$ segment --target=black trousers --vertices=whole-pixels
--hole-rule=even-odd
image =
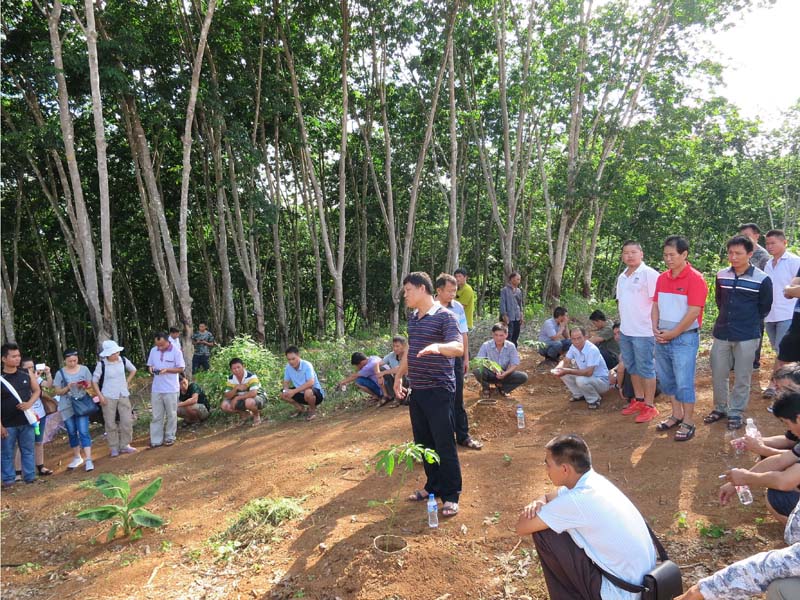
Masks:
[[[464,408],[463,395],[464,374],[463,371],[463,357],[456,357],[454,363],[454,370],[456,382],[456,389],[453,396],[454,402],[451,410],[452,414],[453,424],[456,436],[456,441],[460,444],[465,442],[469,437],[469,430],[468,417]]]
[[[518,321],[509,321],[508,326],[508,340],[518,347],[518,339],[520,334],[521,326],[521,321],[517,320]]]
[[[424,488],[426,492],[442,498],[443,501],[458,502],[462,486],[461,470],[455,441],[451,407],[453,403],[453,393],[444,388],[415,389],[411,391],[410,406],[410,416],[414,442],[436,451],[440,458],[440,464],[423,462],[427,480]]]
[[[603,576],[583,550],[576,545],[568,533],[558,534],[552,530],[548,529],[534,534],[533,539],[542,567],[543,573],[551,600],[601,600],[600,592]]]
[[[619,364],[619,360],[617,356],[607,350],[603,348],[599,348],[600,353],[604,360],[608,369],[612,369]]]

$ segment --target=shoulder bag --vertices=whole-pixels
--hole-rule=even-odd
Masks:
[[[71,401],[73,411],[75,415],[80,417],[85,416],[91,416],[98,412],[99,412],[99,404],[95,403],[90,395],[86,394],[77,398],[68,396]],[[62,376],[62,380],[66,383],[66,378],[63,373],[63,368],[60,372]]]

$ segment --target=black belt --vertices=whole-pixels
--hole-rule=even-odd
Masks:
[[[699,330],[699,328],[692,328],[694,329],[686,330],[682,333],[697,333]]]

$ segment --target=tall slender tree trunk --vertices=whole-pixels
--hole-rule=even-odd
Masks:
[[[448,77],[449,99],[449,127],[451,152],[450,157],[449,223],[448,228],[448,247],[446,267],[446,272],[451,273],[457,268],[460,258],[460,242],[458,234],[458,187],[457,183],[458,161],[458,146],[456,122],[455,69],[453,38],[452,34],[448,40]]]

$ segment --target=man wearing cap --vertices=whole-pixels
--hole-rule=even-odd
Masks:
[[[125,349],[112,340],[107,340],[102,343],[100,359],[95,368],[92,379],[103,413],[107,440],[112,458],[117,457],[120,453],[130,454],[138,450],[131,445],[133,434],[133,417],[129,386],[137,370],[131,362],[120,354]],[[120,417],[117,424],[117,413]]]
[[[150,351],[147,363],[150,371],[154,378],[151,393],[152,419],[150,426],[150,442],[153,449],[162,445],[169,446],[174,444],[177,428],[177,406],[180,389],[178,375],[184,371],[185,365],[182,352],[170,343],[168,333],[160,332],[155,335],[155,345]]]

